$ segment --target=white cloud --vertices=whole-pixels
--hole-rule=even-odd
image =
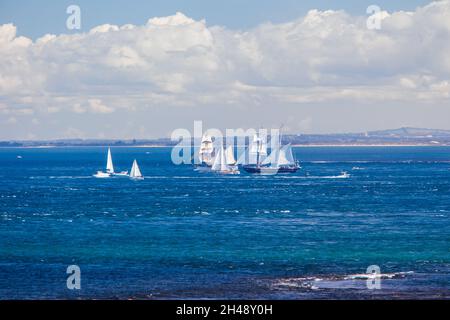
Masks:
[[[196,21],[180,13],[167,17],[151,18],[145,25],[137,26],[128,24],[121,27],[107,24],[98,26],[85,33],[66,35],[46,35],[34,41],[16,35],[16,27],[11,24],[0,25],[0,96],[3,102],[2,113],[27,114],[29,107],[38,113],[64,112],[92,114],[103,114],[128,110],[129,114],[155,108],[194,107],[224,105],[237,107],[256,106],[276,115],[276,106],[318,103],[338,103],[393,102],[406,105],[413,103],[441,103],[449,97],[450,67],[450,0],[444,0],[421,7],[413,12],[384,13],[380,30],[368,30],[366,26],[367,16],[352,16],[343,11],[325,11],[313,10],[293,21],[278,24],[266,23],[250,30],[238,31],[216,26],[208,26],[204,20]],[[310,128],[306,122],[300,126]]]
[[[86,112],[87,111],[85,107],[84,107],[79,103],[77,103],[73,105],[72,110],[75,113],[81,114]]]
[[[104,105],[100,99],[90,99],[88,100],[90,111],[93,113],[105,114],[114,112],[114,109]]]

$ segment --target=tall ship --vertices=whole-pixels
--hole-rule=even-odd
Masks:
[[[249,173],[269,174],[273,173],[273,168],[263,165],[263,162],[267,156],[267,142],[261,137],[257,134],[255,134],[249,146],[246,151],[242,156],[244,158],[240,158],[239,162],[244,170]]]
[[[197,171],[209,171],[212,166],[214,162],[214,147],[212,139],[212,137],[206,134],[202,136],[202,138],[198,155],[199,163],[199,164],[195,166]]]
[[[254,174],[266,174],[289,173],[296,173],[300,168],[299,161],[295,160],[292,150],[292,146],[289,144],[281,147],[281,135],[275,148],[271,152],[269,156],[267,156],[267,142],[256,134],[248,149],[247,163],[243,163],[242,167],[246,172]]]

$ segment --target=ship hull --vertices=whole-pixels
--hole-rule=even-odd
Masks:
[[[282,173],[295,173],[299,170],[299,166],[286,166],[274,167],[262,166],[250,165],[246,165],[242,167],[247,173],[254,174],[263,174],[270,175]]]
[[[279,168],[275,167],[268,167],[252,165],[246,165],[242,168],[248,173],[253,174],[272,175],[277,174]]]
[[[298,166],[280,166],[278,172],[279,173],[295,173],[301,168]]]
[[[195,171],[200,172],[210,172],[211,170],[211,166],[203,162],[203,163],[199,165],[195,165],[194,168]]]

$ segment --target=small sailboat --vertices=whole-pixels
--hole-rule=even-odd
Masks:
[[[98,170],[96,174],[92,175],[97,178],[108,178],[114,176],[127,176],[128,174],[128,172],[127,171],[117,172],[114,171],[114,167],[110,148],[108,148],[107,157],[106,172],[99,171]]]
[[[227,159],[226,151],[225,151],[223,146],[222,143],[216,155],[214,162],[211,168],[211,171],[222,174],[240,174],[240,172],[235,165],[229,165]],[[233,158],[234,160],[234,155]]]
[[[111,151],[109,147],[108,149],[107,158],[106,173],[113,174],[114,174],[114,167],[113,165]]]
[[[144,179],[143,175],[142,175],[136,160],[136,158],[133,162],[131,170],[129,176],[132,179],[140,180]]]

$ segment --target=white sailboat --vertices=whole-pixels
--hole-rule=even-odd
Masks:
[[[214,162],[211,168],[211,171],[222,174],[240,174],[240,173],[236,166],[232,165],[229,165],[227,160],[232,160],[230,159],[226,159],[228,158],[225,150],[224,149],[223,145],[221,143],[219,150],[216,155]],[[234,155],[233,158],[234,160]]]
[[[108,148],[107,159],[106,172],[112,174],[114,174],[114,167],[113,165],[111,152],[110,148]]]
[[[94,177],[99,178],[108,178],[114,176],[127,176],[129,172],[125,171],[120,172],[116,173],[114,170],[114,167],[110,148],[108,148],[107,157],[106,172],[99,171],[98,170],[96,174],[94,174]]]
[[[132,166],[129,177],[132,179],[140,179],[140,180],[144,179],[143,175],[142,175],[138,165],[136,159],[135,159]]]

